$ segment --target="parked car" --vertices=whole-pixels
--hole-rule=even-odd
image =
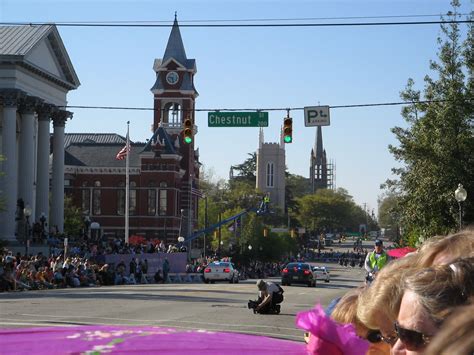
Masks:
[[[281,284],[290,286],[292,283],[299,284],[305,284],[311,287],[317,286],[316,285],[317,274],[313,270],[310,264],[301,262],[293,262],[286,265],[286,266],[282,271],[282,279]]]
[[[224,262],[216,261],[208,264],[204,270],[204,282],[209,284],[209,282],[213,283],[216,281],[227,281],[230,283],[239,283],[239,273],[231,262]]]
[[[315,272],[317,276],[318,279],[323,280],[327,283],[331,282],[330,281],[330,276],[329,272],[326,267],[316,266],[313,267],[313,272]]]

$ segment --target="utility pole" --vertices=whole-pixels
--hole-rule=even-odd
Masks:
[[[218,238],[218,256],[220,259],[221,249],[221,224],[220,226],[221,220],[221,211],[219,211],[218,217],[219,221]]]
[[[369,229],[368,222],[368,216],[367,203],[364,203],[364,210],[366,217],[366,231],[365,229],[366,236],[368,233],[368,227]]]
[[[205,228],[207,231],[208,225],[208,197],[206,193],[205,200]],[[207,232],[205,233],[204,234],[204,245],[203,247],[204,251],[203,256],[204,254],[204,260],[206,257],[206,236]]]

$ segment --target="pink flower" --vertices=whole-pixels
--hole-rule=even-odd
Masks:
[[[308,354],[341,355],[364,355],[369,347],[369,343],[365,340],[359,338],[356,334],[354,326],[350,324],[342,325],[337,323],[325,314],[321,305],[317,304],[314,309],[304,312],[298,313],[296,319],[296,325],[301,328],[310,332],[310,339],[307,348]]]

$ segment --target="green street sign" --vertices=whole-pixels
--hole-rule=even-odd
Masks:
[[[268,112],[208,112],[208,127],[268,127]]]

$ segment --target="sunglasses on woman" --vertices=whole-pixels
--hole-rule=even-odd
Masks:
[[[417,331],[404,328],[399,325],[397,321],[394,325],[395,326],[395,330],[400,341],[404,343],[405,347],[409,350],[415,351],[420,349],[426,346],[430,341],[432,337]]]
[[[391,345],[392,345],[396,342],[396,338],[392,337],[387,337],[383,336],[379,330],[370,330],[365,338],[367,340],[371,343],[378,343],[382,341]]]

